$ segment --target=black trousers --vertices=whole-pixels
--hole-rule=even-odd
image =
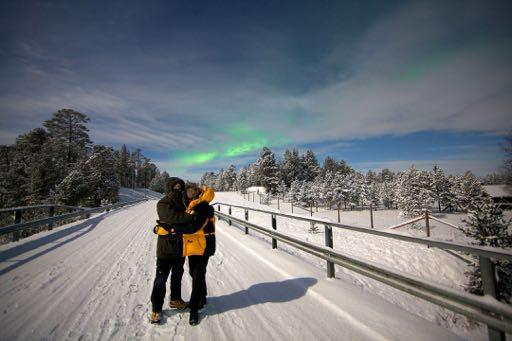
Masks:
[[[158,312],[162,311],[166,290],[166,283],[171,271],[170,296],[171,300],[176,300],[181,299],[181,284],[184,268],[185,256],[172,259],[157,259],[156,271],[156,275],[151,296],[151,300],[154,312]]]
[[[189,256],[189,273],[192,278],[192,291],[190,300],[189,305],[191,311],[198,310],[201,301],[206,300],[207,293],[206,278],[206,272],[209,256]]]

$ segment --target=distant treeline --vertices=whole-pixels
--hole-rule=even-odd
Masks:
[[[87,125],[89,119],[86,115],[71,109],[61,109],[43,123],[43,127],[36,128],[18,137],[13,145],[0,145],[0,207],[11,207],[47,203],[61,203],[69,205],[98,206],[104,203],[112,203],[118,200],[119,186],[151,188],[163,192],[162,179],[169,177],[167,173],[160,174],[159,170],[139,149],[129,152],[124,144],[119,151],[109,147],[92,143],[89,137]]]
[[[431,171],[419,170],[413,166],[405,171],[394,172],[386,168],[379,172],[369,171],[365,174],[356,171],[343,160],[338,161],[327,155],[321,167],[315,154],[311,149],[300,155],[297,149],[285,151],[282,160],[277,160],[274,153],[268,148],[264,146],[257,161],[237,171],[233,164],[225,170],[221,169],[218,173],[208,172],[201,177],[201,183],[210,186],[219,191],[243,191],[250,186],[264,186],[270,194],[290,199],[300,205],[308,206],[314,204],[326,206],[343,206],[382,205],[388,208],[397,207],[406,215],[418,215],[422,210],[435,204],[439,210],[446,209],[452,210],[459,209],[466,211],[474,198],[484,195],[482,185],[507,182],[507,173],[499,174],[491,174],[483,178],[478,178],[469,171],[461,175],[446,175],[440,167],[434,166]]]

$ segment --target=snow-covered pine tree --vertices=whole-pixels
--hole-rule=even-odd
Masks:
[[[349,176],[340,172],[336,172],[331,183],[332,197],[333,201],[337,206],[341,206],[343,204],[346,208],[348,203],[350,199],[350,188],[348,180]]]
[[[472,202],[479,200],[483,194],[483,188],[479,179],[471,172],[467,171],[464,175],[460,176],[460,175],[453,178],[454,182],[452,186],[452,192],[454,196],[457,207],[463,210],[463,211],[467,211],[470,207]]]
[[[379,199],[379,194],[377,182],[377,176],[373,171],[369,170],[365,178],[362,188],[363,202],[368,205],[371,204],[375,207],[378,205]]]
[[[278,171],[277,167],[274,153],[267,147],[263,147],[260,153],[260,157],[257,162],[259,182],[266,189],[268,193],[275,194],[279,180],[278,177]]]
[[[362,204],[362,191],[364,187],[364,177],[361,173],[355,172],[354,173],[350,173],[348,178],[350,198],[350,205],[353,206],[357,206],[361,204]]]
[[[121,186],[126,187],[130,187],[130,174],[131,176],[129,164],[130,155],[127,148],[125,144],[123,144],[119,152],[119,155],[117,163],[117,170],[120,181]]]
[[[431,173],[431,181],[432,181],[431,185],[433,192],[434,198],[437,203],[438,207],[438,211],[441,211],[441,205],[446,206],[449,204],[450,197],[449,192],[450,187],[449,186],[449,182],[445,176],[442,169],[435,164]]]
[[[283,161],[281,165],[281,171],[282,177],[285,182],[287,186],[291,186],[291,183],[296,180],[302,180],[301,174],[302,172],[300,158],[298,150],[294,149],[291,151],[287,149],[284,153],[284,157]]]
[[[10,207],[23,206],[28,204],[28,191],[27,182],[29,177],[26,171],[26,162],[24,162],[24,158],[19,157],[14,146],[0,146],[0,207]]]
[[[214,189],[216,191],[225,191],[226,185],[224,174],[225,173],[223,168],[221,168],[221,169],[217,175],[215,180]]]
[[[335,202],[334,199],[335,195],[333,183],[334,181],[334,176],[332,172],[328,171],[323,178],[322,186],[323,200],[324,205],[328,206],[329,210]]]
[[[313,199],[312,196],[310,189],[310,183],[304,180],[300,182],[300,186],[296,196],[297,200],[297,201],[301,206],[305,207],[309,207],[311,204]]]
[[[62,142],[66,148],[66,161],[68,165],[74,164],[75,163],[86,157],[86,150],[92,143],[89,138],[88,131],[89,131],[85,124],[90,120],[86,115],[71,109],[62,109],[54,113],[52,118],[44,122],[44,127],[46,127],[53,138]]]
[[[394,177],[382,177],[382,182],[380,183],[379,190],[379,199],[387,209],[391,209],[393,205],[395,200],[394,181]]]
[[[259,180],[258,165],[255,163],[248,165],[248,170],[247,175],[248,173],[248,179],[249,187],[254,186],[260,186],[261,184]]]
[[[317,160],[315,153],[311,150],[307,150],[305,154],[301,157],[301,161],[303,172],[303,179],[307,181],[314,181],[314,180],[320,173],[320,167]]]
[[[149,158],[143,156],[143,162],[140,168],[138,176],[140,183],[140,187],[145,188],[149,188],[151,181],[157,173],[157,168],[155,164],[151,163]]]
[[[211,188],[214,189],[215,187],[216,176],[215,173],[211,172],[205,172],[202,176],[200,180],[200,184]]]
[[[302,183],[300,180],[294,180],[291,184],[290,188],[287,194],[287,200],[288,198],[291,202],[295,202],[295,203],[299,201],[299,194],[301,189]]]
[[[317,176],[314,181],[310,182],[309,191],[309,195],[313,204],[320,205],[324,204],[325,195],[324,190],[324,183],[323,185],[324,180],[321,176]]]
[[[117,201],[119,186],[115,163],[114,149],[98,145],[93,147],[92,155],[86,160],[79,163],[75,168],[56,188],[57,196],[63,204],[74,205],[80,204],[83,206],[99,206],[103,200],[113,203]]]
[[[480,197],[472,202],[469,208],[467,219],[463,221],[467,225],[463,230],[464,233],[476,240],[475,244],[482,246],[501,247],[512,247],[512,233],[509,229],[511,222],[504,217],[501,209],[493,204],[492,200],[487,197]],[[498,291],[500,298],[504,300],[508,303],[511,303],[512,287],[512,262],[508,261],[497,261],[496,265],[498,276]],[[470,292],[483,295],[481,273],[479,263],[476,259],[471,272],[467,273],[469,276],[469,283],[466,288]]]
[[[288,186],[287,188],[286,184],[282,178],[277,187],[277,193],[279,196],[279,197],[284,199],[286,197],[288,190]]]
[[[327,173],[335,174],[336,173],[338,169],[338,165],[336,161],[331,157],[330,156],[326,156],[324,160],[323,165],[321,169],[321,174],[324,178],[325,177]]]
[[[241,191],[242,193],[246,193],[246,190],[249,186],[248,177],[247,172],[248,172],[246,167],[242,167],[238,173],[236,177],[236,184],[237,190]]]
[[[234,165],[230,165],[226,170],[224,173],[224,179],[226,188],[224,189],[227,191],[233,191],[235,190],[236,176],[237,176],[236,172],[236,168]]]
[[[384,205],[387,209],[393,208],[396,199],[394,187],[395,175],[393,172],[386,168],[381,171],[380,176],[381,181],[380,194],[380,200]]]
[[[398,174],[395,191],[396,197],[397,205],[402,215],[406,217],[415,217],[421,215],[424,210],[428,208],[432,201],[432,192],[430,188],[430,184],[428,172],[421,172],[413,166],[412,167]]]
[[[149,188],[154,191],[157,192],[161,193],[165,193],[167,181],[170,177],[168,173],[165,171],[162,173],[157,173],[155,177],[151,180],[150,186]]]

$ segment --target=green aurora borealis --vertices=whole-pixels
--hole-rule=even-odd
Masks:
[[[222,137],[222,141],[215,144],[206,150],[186,152],[173,152],[170,157],[171,162],[180,170],[184,170],[188,168],[202,165],[214,160],[225,160],[253,152],[259,150],[264,147],[270,147],[287,143],[287,138],[280,134],[279,135],[269,131],[264,131],[253,129],[245,124],[235,124],[226,128]]]

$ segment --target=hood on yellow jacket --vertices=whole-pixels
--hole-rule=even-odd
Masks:
[[[186,211],[187,213],[191,213],[196,205],[202,202],[206,202],[209,203],[213,200],[215,195],[214,190],[206,186],[201,186],[200,190],[200,194],[198,198],[190,202]]]

